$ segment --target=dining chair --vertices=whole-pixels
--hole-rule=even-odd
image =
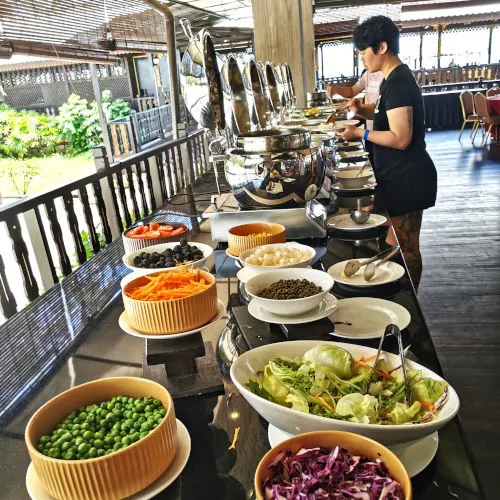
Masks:
[[[487,90],[486,95],[487,97],[491,97],[496,95],[500,95],[500,87],[496,87],[498,88],[491,88]]]
[[[470,134],[471,138],[473,133],[477,132],[477,128],[479,127],[479,120],[474,108],[474,103],[473,94],[469,91],[462,91],[459,96],[462,112],[463,118],[463,122],[460,133],[459,137],[459,141],[461,140],[461,136],[465,127],[468,122],[473,124]]]
[[[497,137],[500,123],[500,115],[490,115],[487,106],[487,97],[482,93],[478,93],[474,95],[474,103],[477,114],[482,131],[482,137],[481,148],[485,146],[489,136],[492,137]],[[474,143],[476,134],[475,133],[472,142]],[[493,129],[495,130],[496,134],[492,134]]]

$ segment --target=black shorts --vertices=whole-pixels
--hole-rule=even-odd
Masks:
[[[383,203],[391,217],[398,216],[426,209],[435,205],[437,192],[437,173],[433,166],[424,172],[405,172],[389,179],[377,179],[376,197],[382,197]]]

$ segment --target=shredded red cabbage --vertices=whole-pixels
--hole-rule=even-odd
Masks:
[[[333,449],[322,448],[302,449],[293,455],[290,451],[278,453],[269,466],[270,475],[264,483],[265,495],[266,500],[345,500],[349,499],[370,500],[404,500],[404,494],[401,485],[389,475],[386,467],[380,459],[372,460],[365,457],[355,456],[337,446]]]

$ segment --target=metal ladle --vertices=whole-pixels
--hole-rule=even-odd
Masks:
[[[360,268],[370,263],[375,261],[387,252],[393,248],[385,250],[365,261],[361,262],[357,260],[352,260],[346,263],[344,270],[344,274],[346,277],[350,277],[354,275]]]
[[[350,214],[350,218],[357,224],[363,224],[367,222],[370,216],[370,212],[362,210],[361,201],[358,197],[357,202],[357,210],[356,210]]]
[[[400,247],[398,246],[393,249],[387,256],[382,259],[377,263],[376,264],[372,263],[367,264],[364,270],[364,280],[368,282],[369,281],[374,277],[376,272],[376,268],[385,262],[392,257],[399,251]]]

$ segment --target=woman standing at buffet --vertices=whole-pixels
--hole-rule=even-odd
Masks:
[[[351,100],[350,109],[360,116],[374,121],[373,130],[363,130],[353,126],[347,126],[341,135],[345,139],[362,138],[373,143],[374,155],[374,169],[377,182],[377,190],[382,196],[390,216],[410,273],[416,288],[418,288],[422,270],[422,263],[419,245],[419,239],[423,210],[435,205],[437,186],[437,173],[433,162],[426,150],[423,100],[418,86],[411,71],[398,57],[399,47],[399,30],[391,20],[384,16],[374,16],[357,27],[354,32],[354,43],[359,52],[368,71],[373,72],[382,71],[384,79],[380,87],[380,94],[376,104],[362,104],[359,99]]]

